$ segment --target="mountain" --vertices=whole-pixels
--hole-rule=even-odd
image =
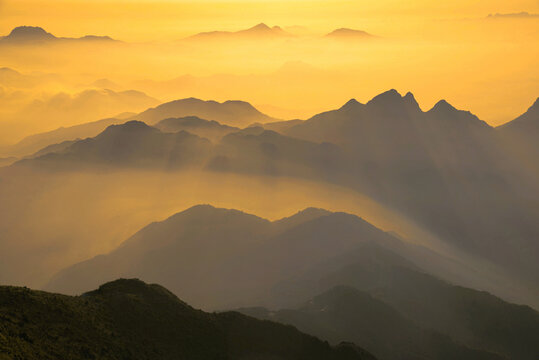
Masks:
[[[322,113],[284,130],[282,134],[314,142],[329,142],[337,145],[350,156],[347,167],[341,170],[347,185],[367,194],[388,206],[404,213],[448,243],[500,265],[517,276],[526,278],[535,284],[539,284],[536,256],[539,250],[536,240],[539,235],[539,227],[529,214],[537,214],[539,210],[531,199],[539,199],[539,186],[527,174],[527,170],[518,164],[500,143],[497,131],[471,113],[458,110],[445,101],[441,101],[424,113],[411,93],[402,96],[395,89],[374,97],[364,105],[353,99],[339,109]],[[504,210],[508,208],[516,211],[510,218]],[[521,245],[515,247],[515,240]]]
[[[537,98],[533,105],[523,114],[511,121],[498,127],[499,131],[503,131],[510,132],[519,133],[522,135],[532,131],[532,135],[536,135],[539,131],[539,98]]]
[[[69,127],[111,117],[117,114],[129,111],[141,111],[160,102],[142,92],[131,90],[116,92],[111,90],[95,89],[88,89],[78,93],[72,94],[62,92],[29,101],[15,107],[12,112],[4,117],[5,123],[1,124],[3,131],[12,134],[11,138],[22,139],[33,134],[52,131],[60,127]],[[9,155],[29,155],[42,147],[53,144],[51,142],[42,141],[51,136],[51,141],[59,141],[72,140],[78,137],[96,136],[97,132],[91,131],[86,134],[81,130],[87,128],[83,127],[66,130],[61,130],[57,133],[40,135],[16,145],[14,149],[2,149],[2,153]],[[98,122],[87,127],[93,129],[103,129],[107,126],[100,127]],[[72,138],[69,134],[72,130],[78,135]],[[69,137],[62,137],[63,132]]]
[[[282,135],[274,131],[266,130],[260,127],[250,127],[244,130],[226,135],[216,147],[215,155],[210,161],[209,166],[210,170],[271,175],[295,176],[328,180],[337,175],[333,170],[343,165],[347,158],[338,146],[328,143],[319,144]]]
[[[71,38],[57,37],[40,27],[30,26],[19,26],[12,30],[9,35],[0,38],[0,44],[8,44],[12,45],[23,44],[27,44],[44,43],[66,41],[82,41],[86,42],[88,41],[111,42],[115,40],[107,36],[103,36],[87,35],[80,38]]]
[[[56,274],[46,287],[49,290],[73,294],[118,277],[137,277],[161,283],[193,303],[208,309],[228,308],[252,305],[256,303],[280,307],[294,304],[325,290],[316,286],[321,278],[345,265],[361,261],[369,263],[374,259],[379,263],[404,265],[415,270],[421,268],[430,273],[455,282],[460,281],[468,286],[487,286],[496,290],[500,284],[485,282],[485,276],[463,262],[453,262],[434,252],[423,247],[406,243],[391,234],[384,232],[354,215],[309,208],[290,217],[272,222],[234,210],[221,209],[206,205],[191,208],[176,214],[164,221],[152,224],[142,229],[109,254],[104,254],[69,267]]]
[[[468,347],[503,355],[511,359],[533,359],[539,350],[535,339],[539,334],[539,313],[528,306],[510,304],[488,293],[454,285],[431,276],[413,264],[389,250],[367,244],[362,250],[344,257],[339,257],[295,281],[287,284],[285,289],[279,291],[289,293],[291,288],[297,294],[312,296],[335,286],[346,285],[367,293],[386,304],[424,329],[430,329],[450,337],[455,341]],[[328,323],[326,331],[332,328]],[[369,349],[366,344],[358,343]],[[376,353],[382,358],[382,353]],[[350,340],[354,338],[344,337]]]
[[[196,206],[174,215],[164,221],[151,224],[139,231],[111,253],[99,256],[63,270],[52,279],[46,289],[69,293],[78,293],[84,289],[115,278],[133,276],[160,282],[175,292],[182,292],[190,302],[212,309],[248,305],[250,299],[259,299],[266,295],[271,287],[287,279],[296,277],[319,262],[350,251],[365,241],[400,242],[353,215],[329,212],[318,209],[307,209],[293,216],[273,222],[234,210],[221,209],[204,205]]]
[[[486,292],[458,286],[427,273],[428,260],[421,259],[427,252],[418,252],[416,258],[409,255],[416,246],[408,244],[353,215],[310,208],[289,217],[273,222],[235,210],[220,209],[207,205],[199,205],[176,214],[164,221],[150,224],[128,239],[115,250],[72,266],[60,272],[50,282],[45,289],[73,294],[118,277],[137,277],[153,282],[158,281],[193,304],[208,310],[261,306],[272,308],[295,308],[309,299],[336,286],[346,285],[367,293],[374,299],[356,315],[350,312],[346,316],[361,319],[365,313],[382,307],[378,323],[372,320],[363,322],[372,340],[376,339],[378,346],[371,349],[367,343],[357,342],[369,350],[380,349],[383,343],[395,344],[395,351],[408,342],[433,358],[433,351],[447,349],[448,355],[460,351],[468,356],[472,353],[462,347],[505,355],[509,358],[532,359],[539,349],[534,340],[539,333],[539,313],[527,306],[513,305]],[[331,340],[360,341],[358,337],[342,333],[329,337],[332,322],[328,322],[327,334],[306,328],[299,322],[294,324],[304,330]],[[396,342],[398,330],[406,340],[401,343]],[[471,271],[463,263],[457,263],[464,273]],[[349,331],[360,331],[360,326],[349,326]],[[394,328],[388,317],[400,324]],[[432,263],[441,259],[430,254]],[[378,338],[393,329],[394,334]]]
[[[303,120],[295,119],[297,120],[292,120],[280,121],[265,123],[266,124],[256,123],[250,125],[253,126],[259,126],[265,128],[263,129],[274,131],[278,133],[282,133],[289,129],[291,127],[301,123],[302,121]]]
[[[11,146],[7,149],[3,149],[3,152],[20,156],[27,156],[50,146],[68,141],[78,140],[84,138],[96,136],[110,125],[123,123],[125,120],[110,118],[68,127],[63,127],[47,132],[37,134],[26,137],[16,144]]]
[[[438,360],[465,359],[505,359],[502,356],[468,348],[435,331],[423,329],[385,303],[364,292],[345,286],[337,286],[310,300],[298,309],[271,311],[262,308],[240,309],[239,311],[255,317],[292,325],[307,333],[313,334],[332,343],[337,343],[344,339],[348,341],[354,341],[381,359],[434,359]]]
[[[523,114],[511,121],[496,128],[496,129],[503,141],[507,144],[507,148],[520,160],[524,162],[529,169],[533,169],[539,177],[539,167],[536,160],[539,155],[539,146],[537,140],[539,137],[539,97],[533,105]]]
[[[273,38],[292,37],[293,35],[285,31],[278,26],[270,27],[263,23],[261,23],[251,28],[233,32],[227,31],[219,31],[203,32],[192,36],[187,39],[193,39],[200,40],[200,39],[207,40],[250,39],[257,39],[262,38],[269,39]]]
[[[0,287],[0,342],[0,351],[7,358],[42,359],[96,359],[263,359],[375,359],[369,353],[351,344],[343,344],[333,347],[292,327],[266,321],[261,321],[235,312],[217,313],[207,313],[193,308],[159,285],[149,285],[139,280],[129,280],[121,279],[102,285],[98,289],[76,297],[72,297],[13,287]]]
[[[340,39],[345,39],[349,40],[356,39],[370,39],[375,38],[375,36],[361,30],[357,30],[346,28],[342,28],[334,30],[326,35],[327,38]]]
[[[196,135],[207,138],[213,141],[218,141],[224,136],[232,132],[239,131],[240,128],[223,125],[213,120],[207,120],[194,116],[186,116],[188,117],[176,118],[170,118],[162,120],[153,126],[164,132],[176,132],[184,130]]]
[[[171,118],[178,118],[191,116],[195,116],[204,119],[210,119],[215,120],[224,125],[241,127],[246,126],[254,122],[259,122],[264,123],[276,120],[260,112],[247,102],[239,101],[226,101],[222,103],[214,101],[205,101],[193,98],[177,100],[162,104],[154,108],[151,108],[137,115],[133,119],[140,120],[152,125],[164,119]]]
[[[96,137],[77,141],[70,143],[59,152],[48,153],[29,160],[21,160],[15,165],[33,165],[56,168],[64,168],[71,169],[90,166],[137,167],[151,167],[165,169],[175,169],[188,166],[197,165],[200,160],[206,157],[211,149],[211,144],[208,140],[189,133],[184,130],[173,134],[162,132],[139,121],[129,121],[124,124],[110,126]]]

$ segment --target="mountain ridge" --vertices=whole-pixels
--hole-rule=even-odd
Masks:
[[[18,44],[35,43],[40,43],[64,41],[80,41],[84,42],[86,41],[97,42],[95,41],[104,42],[120,42],[108,36],[86,35],[78,38],[58,37],[37,26],[28,26],[24,25],[13,28],[9,34],[3,37],[0,37],[0,43]]]
[[[97,289],[76,297],[72,297],[21,288],[0,286],[0,318],[6,321],[0,322],[0,351],[4,356],[31,360],[66,358],[75,360],[92,358],[148,360],[153,359],[242,359],[251,358],[294,359],[375,360],[373,356],[356,346],[349,344],[343,344],[333,347],[292,327],[255,319],[238,313],[207,313],[193,308],[160,285],[148,284],[136,279],[119,279],[102,285]]]

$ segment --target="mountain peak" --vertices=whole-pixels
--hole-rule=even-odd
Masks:
[[[101,285],[98,289],[84,294],[84,296],[90,296],[97,293],[102,294],[111,294],[115,293],[130,294],[143,294],[149,292],[153,292],[158,293],[165,294],[169,297],[175,298],[177,297],[164,288],[158,285],[147,284],[138,278],[126,279],[121,278]]]
[[[6,38],[11,40],[34,41],[47,40],[56,39],[56,37],[50,33],[49,33],[40,27],[32,26],[20,26],[14,28]]]
[[[339,109],[343,110],[347,110],[354,109],[358,107],[359,107],[364,105],[356,100],[357,99],[352,98],[347,102]]]
[[[439,101],[435,104],[435,106],[428,112],[439,112],[448,113],[457,111],[459,111],[445,100],[443,99]]]
[[[260,23],[251,28],[251,30],[271,30],[271,28],[269,26],[264,23]]]
[[[408,92],[403,98],[403,99],[407,105],[408,105],[412,108],[421,110],[420,109],[419,105],[412,92]]]
[[[399,103],[401,103],[403,98],[400,93],[396,90],[395,89],[391,89],[376,96],[370,100],[367,104],[368,105],[380,105],[385,106],[394,104]]]
[[[191,207],[185,210],[175,214],[168,218],[166,221],[177,219],[179,219],[185,216],[196,219],[209,219],[209,217],[218,218],[227,216],[231,217],[247,219],[257,222],[265,223],[269,223],[269,221],[265,219],[259,217],[255,215],[249,214],[239,210],[215,207],[209,204],[199,204]]]
[[[422,112],[415,98],[411,92],[409,92],[403,97],[396,89],[392,89],[377,96],[370,100],[367,104],[370,108],[374,108],[378,109],[377,111],[389,112],[395,115],[406,113],[410,114],[414,113],[418,113]]]

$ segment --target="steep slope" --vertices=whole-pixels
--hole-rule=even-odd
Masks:
[[[456,343],[448,337],[436,332],[423,329],[383,302],[365,293],[350,287],[337,286],[315,297],[299,308],[291,310],[268,311],[260,308],[244,309],[239,310],[248,315],[292,325],[305,332],[316,335],[333,343],[337,343],[344,339],[355,342],[376,355],[381,359],[395,360],[404,359],[434,359],[438,360],[465,359],[503,359],[503,357],[495,354],[471,349]]]
[[[539,97],[534,103],[524,114],[513,120],[496,128],[497,131],[502,140],[507,146],[508,150],[512,152],[517,159],[522,162],[529,169],[534,172],[535,176],[539,179],[539,166],[536,159],[539,155],[539,147],[537,139],[539,139]]]
[[[192,308],[160,285],[148,285],[138,280],[117,280],[101,286],[96,290],[79,297],[71,297],[29,290],[25,288],[0,287],[0,348],[6,358],[47,359],[67,358],[76,360],[93,358],[114,359],[256,359],[262,358],[283,359],[375,359],[371,355],[352,345],[342,345],[334,348],[313,337],[301,333],[294,328],[265,321],[261,321],[236,313],[209,314]]]
[[[255,122],[268,122],[276,120],[260,112],[247,102],[239,101],[226,101],[222,103],[214,101],[205,101],[193,98],[189,98],[174,101],[162,104],[154,108],[149,109],[135,116],[134,119],[143,121],[151,125],[155,124],[164,119],[191,116],[196,116],[205,119],[213,119],[225,125],[243,127]]]

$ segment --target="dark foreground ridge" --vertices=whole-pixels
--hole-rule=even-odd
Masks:
[[[375,359],[370,354],[352,344],[344,343],[334,347],[316,338],[302,333],[293,327],[256,319],[235,312],[215,313],[211,314],[192,308],[160,285],[149,285],[139,280],[120,279],[103,285],[96,290],[77,297],[67,296],[15,287],[0,287],[0,359],[72,359],[249,359]]]

